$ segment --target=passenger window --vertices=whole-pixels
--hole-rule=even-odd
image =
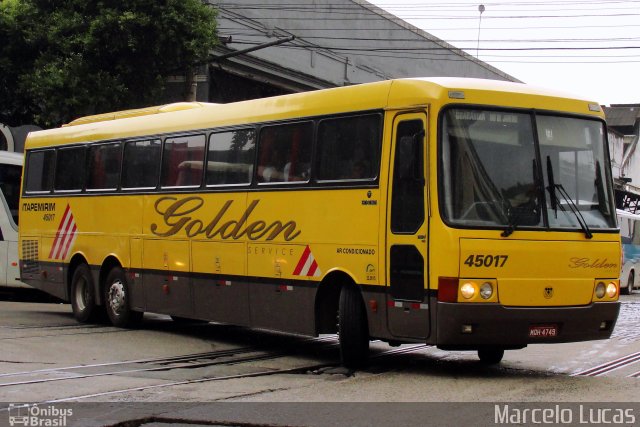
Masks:
[[[5,164],[0,169],[0,187],[7,203],[15,224],[18,225],[18,220],[20,189],[20,183],[22,170],[22,166]]]
[[[55,155],[55,150],[43,150],[45,151],[30,152],[28,156],[26,182],[25,184],[26,192],[47,192],[51,190],[53,182],[53,178]]]
[[[255,144],[256,134],[254,129],[215,133],[211,135],[209,145],[206,178],[206,184],[209,186],[220,185],[230,185],[247,184],[251,182],[253,171],[253,167],[255,152]]]
[[[122,177],[122,187],[130,189],[155,188],[157,186],[160,163],[161,143],[158,139],[154,140],[130,141],[125,144]]]
[[[204,156],[204,149],[206,139],[204,135],[192,135],[180,137],[168,138],[165,141],[163,156],[161,187],[199,187],[202,182],[202,176]]]
[[[318,132],[318,163],[317,180],[322,181],[359,180],[371,180],[377,178],[379,166],[379,153],[381,129],[381,119],[379,114],[365,116],[330,119],[321,121]]]
[[[82,147],[63,148],[58,150],[57,155],[55,173],[55,182],[54,187],[56,191],[81,191],[84,185],[85,175],[85,154],[86,150],[83,145]]]
[[[259,183],[288,182],[307,182],[309,178],[313,127],[311,122],[290,124],[263,127],[260,133],[258,160],[258,170],[257,177]]]
[[[87,190],[96,190],[100,189],[107,190],[114,190],[118,188],[120,175],[121,157],[121,143],[106,144],[94,145],[89,148],[88,156],[89,174],[87,182]]]

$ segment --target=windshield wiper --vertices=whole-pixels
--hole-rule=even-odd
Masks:
[[[547,169],[547,173],[549,184],[547,188],[550,194],[550,203],[556,217],[557,219],[558,201],[555,191],[556,185],[554,179],[553,169],[551,161],[549,156],[547,156],[547,164],[546,162]]]
[[[502,237],[509,237],[523,221],[520,220],[525,219],[526,225],[534,225],[539,222],[539,216],[540,212],[539,207],[539,199],[537,195],[540,187],[538,185],[536,160],[534,158],[533,163],[533,173],[534,187],[533,194],[529,194],[529,199],[528,201],[517,206],[513,206],[508,202],[506,202],[508,206],[506,212],[508,223],[506,227],[501,234]],[[533,221],[535,218],[535,224]]]
[[[521,215],[521,211],[518,211],[514,216],[511,209],[507,209],[507,216],[509,219],[507,227],[505,228],[501,234],[501,237],[507,237],[511,235],[519,224],[519,220]]]
[[[564,212],[565,210],[559,202],[557,195],[559,193],[567,204],[574,215],[577,218],[578,222],[585,234],[586,238],[591,239],[593,236],[586,221],[571,197],[561,184],[556,184],[553,175],[553,170],[550,158],[550,156],[547,156],[547,173],[549,182],[549,186],[547,188],[550,194],[550,200],[551,206],[557,218],[557,213],[558,205]]]

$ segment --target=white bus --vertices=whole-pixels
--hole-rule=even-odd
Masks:
[[[640,215],[617,209],[617,218],[620,229],[621,238],[623,249],[623,260],[620,281],[620,286],[621,292],[628,294],[632,293],[638,281],[638,274],[640,266]]]
[[[0,151],[0,267],[0,288],[32,288],[20,281],[17,244],[18,238],[18,219],[20,188],[23,160],[23,155],[11,152]]]

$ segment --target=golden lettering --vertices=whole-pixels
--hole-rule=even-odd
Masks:
[[[257,240],[266,236],[265,240],[270,241],[282,236],[287,241],[291,241],[300,235],[301,231],[296,229],[297,225],[294,221],[284,222],[277,220],[268,225],[265,221],[259,220],[249,223],[249,217],[259,203],[259,199],[252,201],[239,219],[230,219],[223,222],[225,216],[233,203],[233,200],[227,200],[207,226],[202,220],[192,217],[194,213],[202,209],[205,201],[199,197],[186,197],[180,200],[175,197],[167,196],[157,200],[154,207],[156,212],[162,216],[163,224],[152,223],[150,228],[152,233],[161,237],[167,237],[179,234],[183,229],[186,236],[191,238],[204,234],[209,240],[218,236],[224,240],[231,239],[237,240],[246,235],[249,240]]]

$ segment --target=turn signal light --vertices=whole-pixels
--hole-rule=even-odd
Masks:
[[[599,299],[604,297],[606,291],[606,287],[604,283],[605,282],[599,282],[596,286],[595,294],[598,299],[599,297]]]

